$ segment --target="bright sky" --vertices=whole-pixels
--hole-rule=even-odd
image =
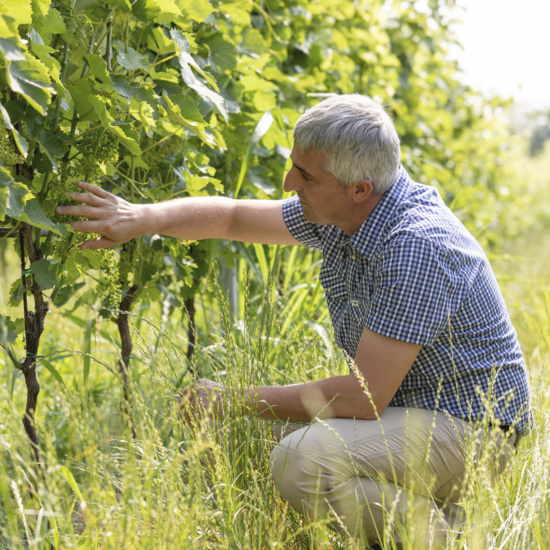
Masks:
[[[464,72],[464,80],[478,90],[491,94],[498,94],[505,97],[512,96],[528,109],[550,108],[550,0],[457,0],[456,14],[464,23],[455,27],[456,36],[464,48],[454,53]]]

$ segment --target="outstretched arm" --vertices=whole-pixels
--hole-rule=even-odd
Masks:
[[[88,219],[69,223],[75,231],[101,234],[99,238],[87,241],[82,245],[82,249],[94,249],[112,247],[144,234],[160,234],[188,240],[199,240],[211,238],[218,238],[266,244],[298,244],[287,228],[282,215],[282,201],[260,200],[235,200],[223,197],[194,197],[178,199],[152,204],[132,204],[94,185],[79,181],[79,186],[85,193],[69,193],[74,200],[82,204],[74,206],[62,206],[57,208],[58,214],[83,217]]]

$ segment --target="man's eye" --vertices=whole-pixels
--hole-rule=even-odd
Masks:
[[[304,181],[309,182],[311,181],[311,178],[305,174],[303,173],[301,173],[302,177]]]

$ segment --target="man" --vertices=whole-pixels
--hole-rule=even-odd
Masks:
[[[88,249],[117,245],[141,234],[158,233],[184,239],[224,238],[256,243],[290,245],[304,244],[324,251],[320,279],[326,294],[337,344],[350,360],[350,374],[302,384],[247,388],[242,391],[242,412],[269,419],[315,423],[285,427],[271,457],[272,473],[280,493],[293,507],[313,517],[332,517],[334,527],[372,542],[383,540],[390,522],[394,540],[445,541],[445,532],[456,516],[456,504],[461,499],[468,452],[493,459],[495,474],[503,470],[519,437],[530,425],[528,380],[522,354],[495,277],[480,246],[444,204],[435,189],[414,183],[400,164],[399,138],[387,113],[372,98],[356,95],[333,96],[306,112],[295,125],[291,167],[283,187],[297,195],[285,201],[238,201],[226,198],[186,198],[153,205],[133,205],[90,184],[79,184],[86,193],[72,193],[74,199],[87,205],[62,207],[57,212],[90,219],[71,223],[74,229],[103,235],[82,245]],[[203,379],[187,395],[194,413],[220,414],[224,388]],[[426,520],[427,529],[412,535],[410,518]],[[477,428],[484,419],[486,429],[481,436]]]

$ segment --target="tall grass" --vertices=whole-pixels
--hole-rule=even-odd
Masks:
[[[3,383],[0,387],[0,548],[272,548],[333,547],[344,543],[321,522],[307,524],[278,497],[269,474],[268,457],[274,445],[269,424],[242,418],[231,419],[218,426],[205,423],[192,428],[182,423],[178,406],[178,391],[193,380],[192,370],[236,388],[255,383],[283,383],[341,369],[335,352],[325,353],[327,340],[320,337],[321,327],[289,326],[288,317],[276,317],[270,292],[240,322],[233,322],[221,293],[218,307],[202,304],[207,311],[192,366],[185,359],[186,344],[181,326],[172,325],[161,305],[152,316],[133,315],[135,351],[131,378],[132,414],[139,433],[134,441],[120,407],[120,385],[114,369],[117,347],[108,321],[81,318],[82,310],[65,317],[60,312],[51,312],[41,350],[40,380],[42,388],[37,415],[37,425],[42,447],[43,466],[37,468],[20,422],[25,390],[21,380],[15,379],[7,357],[2,357]],[[247,305],[258,300],[246,298]]]
[[[240,417],[215,424],[204,423],[192,429],[181,422],[177,402],[178,390],[191,380],[181,328],[170,324],[159,309],[154,318],[133,317],[136,348],[131,379],[133,403],[132,413],[138,429],[138,439],[132,440],[129,427],[121,413],[119,382],[109,368],[116,352],[107,323],[96,318],[88,352],[93,358],[89,375],[85,378],[82,348],[87,327],[54,312],[48,322],[58,330],[46,338],[42,351],[59,376],[42,366],[40,376],[42,387],[37,423],[42,444],[44,465],[37,469],[21,425],[22,383],[16,379],[14,395],[10,392],[12,372],[4,357],[4,382],[0,388],[0,548],[245,548],[362,548],[365,544],[332,532],[324,520],[308,523],[280,499],[269,476],[268,458],[274,445],[269,423]],[[523,440],[510,469],[495,487],[489,471],[480,461],[469,465],[469,488],[464,502],[466,518],[458,533],[450,534],[448,548],[546,548],[550,536],[549,521],[550,438],[548,380],[550,332],[550,289],[539,287],[521,295],[521,307],[511,307],[526,350],[533,386],[536,426],[533,435]],[[283,383],[309,379],[346,370],[339,354],[328,349],[319,332],[294,320],[283,341],[278,335],[289,319],[278,316],[274,296],[267,294],[240,323],[234,324],[223,304],[208,327],[202,327],[202,340],[194,359],[195,370],[235,388],[254,383]],[[518,280],[503,284],[519,292]],[[408,518],[411,531],[420,518]],[[417,548],[412,541],[404,546]],[[388,538],[386,548],[394,547]]]

